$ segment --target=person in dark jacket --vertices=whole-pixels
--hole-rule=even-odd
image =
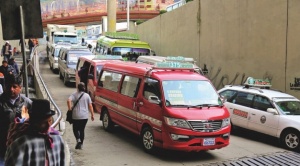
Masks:
[[[8,62],[8,64],[12,66],[14,69],[14,75],[17,76],[19,75],[19,68],[17,63],[16,63],[14,58],[11,58]]]
[[[6,144],[9,126],[13,123],[14,123],[16,118],[22,118],[22,114],[24,116],[28,110],[31,106],[32,101],[24,95],[20,94],[22,90],[22,81],[21,77],[16,77],[11,81],[9,85],[4,92],[0,97],[0,164],[4,162],[4,158],[6,150]]]
[[[28,39],[28,46],[30,51],[30,55],[34,46],[34,44],[33,39]]]
[[[5,89],[10,83],[13,78],[14,80],[14,75],[15,77],[14,72],[15,72],[13,67],[12,66],[8,64],[7,60],[3,60],[2,62],[2,66],[0,66],[0,71],[4,76],[4,88],[2,89]]]
[[[7,143],[7,149],[5,159],[5,165],[10,166],[19,166],[23,165],[38,166],[65,166],[65,155],[64,144],[63,140],[58,131],[52,128],[51,127],[52,121],[52,117],[55,113],[55,111],[51,110],[49,101],[44,99],[33,99],[32,106],[29,110],[29,121],[17,124],[11,126]]]
[[[4,56],[4,60],[7,60],[7,62],[10,58],[12,54],[12,49],[10,43],[9,45],[9,41],[5,41],[7,42],[3,45],[2,49],[1,56]]]

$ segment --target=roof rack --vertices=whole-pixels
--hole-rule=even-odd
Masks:
[[[105,32],[105,36],[110,38],[117,39],[124,39],[135,40],[139,40],[139,36],[137,34],[133,34],[121,32]]]
[[[189,70],[194,72],[195,71],[194,68],[193,64],[189,63],[175,62],[171,62],[167,61],[169,62],[156,62],[146,73],[146,75],[149,75],[151,71],[156,70],[154,69],[159,70]]]
[[[95,60],[123,60],[122,56],[118,55],[97,55],[92,59]]]

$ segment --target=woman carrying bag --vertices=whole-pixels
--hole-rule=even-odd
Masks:
[[[94,113],[92,103],[90,96],[86,93],[85,92],[85,84],[82,82],[80,82],[77,87],[77,91],[71,94],[67,101],[68,111],[72,111],[72,112],[73,132],[77,142],[75,149],[82,149],[83,141],[84,141],[85,133],[84,131],[88,120],[89,114],[89,110],[91,114],[91,120],[94,121]]]

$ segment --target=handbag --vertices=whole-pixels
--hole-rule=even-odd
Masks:
[[[66,116],[66,121],[68,121],[71,125],[73,122],[72,113],[74,108],[77,104],[81,97],[83,96],[84,92],[82,94],[77,101],[76,101],[71,110],[68,110]]]

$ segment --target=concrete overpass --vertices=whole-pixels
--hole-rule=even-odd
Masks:
[[[45,15],[43,18],[42,23],[44,28],[47,27],[47,24],[61,24],[68,25],[66,24],[79,25],[84,25],[101,23],[101,20],[102,16],[107,16],[107,12],[93,12],[89,13],[84,13],[76,15],[66,15],[68,16],[60,15],[61,16],[56,15],[53,17],[45,19]],[[159,15],[159,11],[143,10],[137,11],[139,10],[133,10],[135,11],[130,11],[130,19],[131,21],[138,20],[146,20],[151,19]],[[117,21],[127,20],[127,12],[125,11],[117,11]]]
[[[81,25],[96,24],[100,24],[102,16],[107,16],[107,8],[106,4],[100,4],[92,6],[90,5],[83,6],[79,9],[74,8],[69,10],[55,10],[47,12],[41,12],[43,26],[44,28],[49,24],[65,24],[63,25],[70,24],[79,26]],[[161,10],[163,5],[158,3],[156,6],[152,5],[137,5],[130,7],[129,11],[130,19],[131,21],[140,20],[148,20],[153,18],[159,15],[159,11]],[[123,21],[127,19],[127,11],[126,7],[122,6],[123,7],[117,7],[116,16],[117,22]]]

